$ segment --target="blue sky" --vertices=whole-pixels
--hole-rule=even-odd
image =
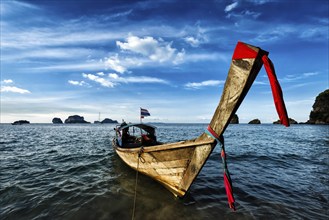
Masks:
[[[1,0],[1,123],[7,123],[22,119],[28,120],[34,123],[50,123],[53,117],[65,119],[70,115],[77,114],[84,116],[87,121],[97,120],[100,111],[101,117],[134,122],[139,120],[139,107],[149,109],[151,116],[146,118],[145,122],[209,122],[218,103],[228,71],[233,51],[238,40],[257,46],[270,52],[269,56],[273,62],[283,91],[289,116],[299,121],[307,121],[316,96],[329,87],[328,82],[328,31],[329,4],[327,0],[221,0],[193,1],[153,0],[137,1],[74,0],[22,1]],[[270,123],[278,118],[274,105],[268,80],[263,68],[237,113],[242,123],[257,118],[266,123]]]

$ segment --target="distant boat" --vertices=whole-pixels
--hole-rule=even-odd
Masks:
[[[116,127],[116,136],[113,140],[113,146],[116,152],[125,163],[134,169],[154,179],[162,184],[174,194],[179,197],[183,197],[186,193],[206,162],[218,142],[222,144],[222,157],[224,164],[224,182],[230,207],[234,209],[234,200],[231,179],[227,168],[223,134],[235,113],[245,97],[262,66],[264,62],[267,71],[273,71],[269,75],[273,96],[275,96],[275,102],[281,121],[287,126],[289,126],[288,118],[282,96],[281,88],[277,81],[272,65],[267,56],[269,53],[257,47],[240,42],[238,42],[234,52],[230,68],[219,104],[207,129],[196,139],[164,144],[157,142],[155,134],[155,127],[145,124],[129,124]],[[133,128],[136,131],[128,134],[128,130]]]

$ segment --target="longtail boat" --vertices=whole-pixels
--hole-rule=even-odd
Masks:
[[[289,127],[289,121],[280,86],[277,80],[272,62],[268,59],[268,52],[261,49],[261,48],[238,42],[234,51],[228,74],[219,103],[211,121],[205,132],[195,139],[171,143],[164,144],[157,141],[155,135],[155,127],[144,124],[130,124],[116,127],[116,136],[113,140],[113,146],[116,152],[119,156],[127,165],[141,173],[149,176],[159,182],[172,192],[176,196],[183,197],[189,189],[191,185],[196,178],[217,144],[221,144],[222,150],[221,154],[224,165],[224,183],[230,208],[235,209],[232,185],[226,162],[226,157],[223,134],[233,116],[236,112],[248,92],[263,64],[267,72],[269,78],[275,104],[281,123]],[[132,126],[141,131],[140,137],[132,136],[127,137],[127,132]]]

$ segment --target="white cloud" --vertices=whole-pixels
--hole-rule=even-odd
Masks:
[[[26,14],[26,11],[31,10],[32,12],[36,12],[40,8],[34,5],[22,2],[16,1],[1,1],[0,8],[1,6],[1,12],[3,16],[10,15],[12,14],[25,12]]]
[[[1,82],[5,84],[9,84],[13,83],[13,80],[10,79],[6,79]]]
[[[108,58],[105,58],[105,62],[104,62],[106,66],[107,67],[117,72],[122,73],[126,72],[127,70],[127,68],[123,66],[121,61],[118,56],[118,54],[115,55]]]
[[[208,81],[198,82],[190,82],[186,84],[185,85],[186,88],[195,89],[199,89],[203,87],[212,86],[217,86],[223,84],[224,84],[225,81],[217,80],[206,80]]]
[[[155,83],[164,84],[168,84],[169,82],[165,80],[153,77],[141,76],[137,76],[139,77],[128,77],[124,78],[120,77],[115,80],[115,81],[119,82],[128,83]]]
[[[299,38],[306,40],[312,40],[310,41],[319,40],[327,39],[328,41],[328,25],[322,25],[324,26],[314,27],[312,26],[307,28],[307,27],[303,29],[299,35]]]
[[[83,77],[95,82],[99,83],[100,84],[105,87],[109,87],[113,88],[115,84],[112,82],[106,79],[100,77],[96,75],[91,74],[87,74],[83,73],[82,75]]]
[[[144,37],[145,38],[140,38],[136,36],[129,36],[126,40],[127,42],[116,41],[117,46],[121,49],[129,51],[140,54],[147,57],[153,61],[157,61],[161,63],[164,62],[170,61],[174,62],[176,60],[177,56],[181,57],[184,52],[177,52],[177,49],[173,48],[172,46],[172,42],[166,42],[161,39],[157,40],[150,36]]]
[[[83,81],[77,81],[69,80],[68,83],[76,86],[88,86],[88,83],[87,83]]]
[[[224,11],[226,12],[230,12],[231,11],[238,6],[238,2],[235,2],[226,6]]]
[[[187,37],[186,37],[183,39],[193,47],[197,47],[201,44],[200,43],[199,39],[197,39],[191,36]]]
[[[4,86],[2,87],[1,88],[1,92],[10,92],[14,93],[27,94],[31,93],[31,92],[25,89],[23,89],[13,86]]]
[[[110,73],[109,76],[110,78],[114,79],[118,79],[119,78],[118,74],[114,73]]]
[[[190,53],[184,57],[184,61],[187,62],[192,62],[209,61],[213,61],[220,60],[225,62],[228,63],[231,61],[231,54],[227,55],[225,54],[215,53]]]
[[[268,85],[268,83],[260,81],[255,80],[253,83],[255,85]]]
[[[82,62],[78,62],[71,64],[72,63],[68,64],[66,63],[54,65],[49,65],[37,67],[32,67],[31,69],[34,71],[38,71],[42,72],[47,71],[69,71],[67,70],[74,71],[96,71],[100,69],[105,67],[106,64],[102,62],[104,61],[98,62],[91,62],[87,63],[83,61]]]
[[[282,80],[283,81],[284,81],[288,82],[301,80],[309,77],[314,76],[319,74],[319,72],[305,72],[307,73],[297,74],[290,74],[285,76]]]
[[[289,25],[283,24],[285,25],[280,25],[274,28],[270,28],[262,30],[262,32],[258,33],[258,35],[255,39],[256,41],[263,42],[267,42],[280,40],[285,38],[290,35],[295,33],[297,31],[295,26]]]
[[[308,73],[303,73],[303,76],[307,77],[312,76],[318,75],[320,73],[318,72],[306,72]]]
[[[122,77],[115,73],[109,73],[107,78],[103,78],[93,74],[87,74],[83,73],[82,76],[90,80],[98,83],[105,87],[110,87],[112,88],[117,85],[121,83],[150,83],[165,84],[169,84],[169,82],[163,79],[158,78],[154,77],[142,76],[138,76]],[[74,85],[78,85],[79,81],[73,81]]]
[[[269,2],[272,0],[248,0],[248,1],[253,3],[257,5],[261,5]]]
[[[117,74],[115,73],[111,73],[107,75],[111,78],[112,81],[118,83],[156,83],[165,84],[169,84],[169,82],[165,80],[158,78],[154,77],[142,76],[135,76],[125,77],[121,77]]]
[[[25,59],[62,59],[68,60],[69,59],[82,59],[89,56],[93,54],[97,55],[103,53],[100,51],[81,48],[44,48],[40,49],[34,48],[33,49],[29,48],[20,48],[16,53],[10,54],[6,56],[5,56],[4,60],[11,60],[15,61]]]
[[[100,76],[104,76],[105,75],[104,72],[97,72],[99,73],[95,73]]]
[[[200,27],[199,23],[197,26],[190,30],[187,29],[186,31],[188,34],[184,39],[185,41],[193,47],[199,47],[201,44],[209,42],[209,40],[206,34],[207,31],[212,31],[209,29],[207,29]],[[193,35],[190,35],[190,33],[193,33]]]

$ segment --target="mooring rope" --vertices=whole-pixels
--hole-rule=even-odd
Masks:
[[[134,200],[133,207],[132,216],[132,220],[134,220],[135,216],[136,205],[137,193],[138,178],[139,168],[139,161],[145,162],[146,161],[142,161],[142,159],[141,154],[142,154],[144,149],[143,148],[142,146],[138,153],[137,163],[136,172],[135,185]]]

